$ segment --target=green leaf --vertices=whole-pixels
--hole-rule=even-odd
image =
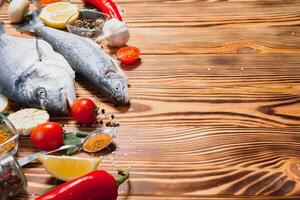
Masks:
[[[2,114],[7,117],[8,115],[9,117],[10,112],[4,111],[2,112],[0,112]]]
[[[71,133],[65,133],[64,135],[64,139],[63,144],[66,145],[77,145],[81,144],[81,139],[75,135],[77,134],[73,132],[69,132]],[[65,155],[71,155],[75,153],[80,149],[78,148],[70,148],[65,151]]]
[[[86,132],[78,131],[80,132],[76,132],[76,136],[82,138],[84,138],[90,133]]]

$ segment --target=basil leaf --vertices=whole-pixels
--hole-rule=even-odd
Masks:
[[[64,154],[64,155],[69,156],[73,155],[75,153],[80,149],[78,148],[70,148],[66,150]]]
[[[76,136],[82,138],[84,138],[90,133],[86,132],[78,131],[80,132],[76,132]]]
[[[81,144],[81,139],[75,135],[77,134],[72,132],[70,133],[65,133],[64,135],[64,139],[63,144],[66,145],[76,145]],[[75,153],[80,149],[78,148],[70,148],[65,151],[65,155],[71,155]]]
[[[7,115],[8,117],[10,113],[6,111],[2,111],[4,112],[0,112],[2,114],[7,117]]]

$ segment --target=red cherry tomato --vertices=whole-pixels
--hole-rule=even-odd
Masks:
[[[93,101],[87,98],[83,98],[74,102],[74,103],[72,106],[72,110],[71,112],[74,119],[80,123],[85,124],[90,124],[94,122],[96,118],[96,111],[97,107]]]
[[[136,47],[123,47],[119,49],[116,54],[117,54],[118,58],[122,63],[127,65],[135,63],[139,58],[141,53],[140,54],[140,49]]]
[[[48,151],[49,150],[53,150],[62,146],[63,142],[63,129],[60,124],[53,122],[47,122],[37,126],[31,131],[31,135],[30,135],[32,143],[39,149]]]

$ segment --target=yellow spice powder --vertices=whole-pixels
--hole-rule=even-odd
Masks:
[[[9,151],[14,148],[15,144],[15,141],[11,141],[13,142],[10,142],[2,147],[1,145],[0,149],[0,153],[8,152]],[[10,134],[0,129],[0,145],[6,141],[9,140],[11,136],[9,135]]]
[[[97,134],[93,136],[86,141],[83,146],[83,149],[88,152],[96,152],[101,150],[105,148],[105,147],[109,145],[112,139],[111,135],[107,134]]]

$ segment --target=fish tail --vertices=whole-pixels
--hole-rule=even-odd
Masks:
[[[2,21],[0,21],[0,35],[4,33],[5,33],[5,29],[4,22]]]
[[[20,24],[16,25],[17,30],[21,31],[22,32],[29,32],[34,33],[35,31],[35,27],[40,26],[44,26],[44,23],[41,21],[36,12],[33,12],[26,14],[24,18],[24,22]]]

